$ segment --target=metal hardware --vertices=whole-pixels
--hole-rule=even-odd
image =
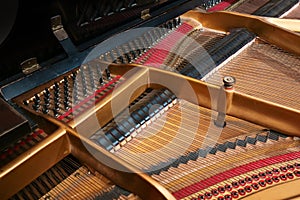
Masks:
[[[51,24],[52,30],[54,34],[59,41],[62,41],[70,37],[68,35],[66,32],[63,27],[61,20],[61,17],[62,16],[58,15],[51,18]]]
[[[230,108],[232,103],[233,87],[236,82],[236,80],[234,77],[230,76],[226,76],[223,78],[223,82],[224,84],[220,89],[220,90],[218,98],[217,109],[218,113],[217,118],[214,122],[215,125],[222,128],[226,126],[226,120],[225,122],[226,114],[228,112]]]
[[[60,14],[51,18],[51,24],[52,30],[54,34],[59,41],[62,46],[67,54],[70,56],[71,56],[76,53],[77,53],[77,50],[75,46],[69,37],[67,33],[63,27]]]
[[[141,13],[141,19],[145,20],[151,17],[150,13],[150,9],[144,9],[146,10],[142,10]]]
[[[22,69],[22,72],[27,75],[27,74],[31,74],[32,72],[36,71],[41,68],[37,61],[37,58],[35,57],[28,59],[24,61],[20,64]]]
[[[234,77],[230,76],[225,76],[223,79],[223,81],[225,89],[232,89],[234,84],[236,83],[236,79]]]

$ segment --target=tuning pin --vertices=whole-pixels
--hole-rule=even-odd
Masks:
[[[65,96],[68,95],[69,95],[69,88],[68,87],[64,87],[64,92],[63,92]]]
[[[111,75],[109,69],[107,67],[105,70],[107,79],[111,79]]]
[[[54,107],[53,112],[54,117],[58,117],[58,112]]]
[[[67,88],[65,91],[64,89],[64,96],[67,97],[69,96],[69,92]]]
[[[47,96],[44,96],[44,101],[45,105],[49,106],[50,100],[51,99]]]
[[[167,23],[168,29],[172,30],[174,27],[172,21],[168,21]]]
[[[122,56],[119,50],[119,48],[116,48],[117,56],[118,54],[117,62],[122,64],[126,63],[124,61],[123,54]]]
[[[64,81],[64,87],[63,85],[64,89],[65,89],[69,87],[69,82],[67,78],[65,76]]]
[[[37,110],[40,106],[39,102],[40,104],[40,100],[34,99],[34,103],[33,106],[34,110]]]
[[[142,51],[141,53],[141,49],[138,43],[137,39],[133,40],[133,42],[134,48],[138,54],[138,56],[141,55]]]
[[[59,104],[59,96],[54,96],[54,102],[55,106],[57,104]]]
[[[50,96],[50,92],[48,88],[45,88],[44,93],[45,96]]]
[[[136,49],[132,43],[133,42],[129,42],[128,45],[128,46],[130,50],[129,52],[133,59],[136,59],[137,57],[135,50]]]
[[[64,79],[64,83],[68,83],[68,79],[67,76],[63,76],[65,77],[62,79]]]
[[[76,105],[77,104],[79,100],[77,92],[76,94],[74,93],[73,97],[73,101]]]
[[[69,108],[69,103],[68,99],[66,100],[65,98],[64,105],[65,109],[68,110]]]
[[[54,84],[54,89],[59,89],[59,85],[56,81]]]
[[[132,62],[131,61],[131,58],[127,52],[126,54],[123,55],[125,56],[128,63]]]
[[[54,100],[58,100],[60,96],[60,93],[56,91],[54,91]]]
[[[135,51],[133,50],[131,50],[130,53],[132,55],[133,59],[136,59],[137,57],[137,55]]]
[[[72,72],[71,77],[74,82],[76,78],[76,73],[74,72]]]
[[[38,111],[39,105],[35,104],[33,104],[32,107],[35,111]]]
[[[83,92],[84,96],[87,96],[88,94],[88,92],[86,84],[83,84],[82,87]]]
[[[104,82],[103,77],[101,72],[99,75],[100,76],[99,79],[99,83],[101,86]]]
[[[180,25],[181,23],[181,18],[179,16],[177,19],[177,25]]]
[[[58,102],[57,101],[54,105],[54,109],[58,111],[59,109],[60,103]]]
[[[34,101],[38,103],[40,102],[40,98],[37,93],[36,95],[35,93],[34,98],[35,96]]]
[[[28,100],[24,100],[23,103],[23,104],[27,106],[28,104],[29,106]]]
[[[159,26],[161,27],[158,27],[158,29],[160,36],[161,37],[165,35],[166,35],[166,30],[163,26]]]
[[[49,111],[48,106],[44,105],[42,112],[45,114],[47,114]]]
[[[173,25],[174,28],[178,26],[177,19],[175,17],[172,21]]]

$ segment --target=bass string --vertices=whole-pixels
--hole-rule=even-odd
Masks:
[[[60,198],[68,198],[72,197],[81,198],[87,198],[91,199],[96,197],[104,189],[110,187],[110,185],[108,185],[99,179],[95,176],[91,174],[89,174],[88,170],[84,167],[82,167],[68,177],[45,195],[45,196],[50,195],[51,197]]]
[[[54,198],[61,198],[66,199],[72,197],[89,199],[93,199],[102,192],[103,188],[105,185],[100,181],[96,180],[94,176],[90,177],[89,178],[86,174],[85,176],[80,176],[77,180],[74,175],[75,174],[72,174],[60,183],[53,188],[40,199],[44,199],[49,197]],[[83,174],[87,173],[87,171],[81,168],[74,173],[79,173]],[[31,187],[33,188],[32,184]]]
[[[30,197],[31,195],[29,194],[35,195],[35,198],[37,198],[53,188],[56,184],[58,184],[62,181],[73,172],[77,169],[79,168],[79,164],[76,162],[68,163],[72,158],[67,157],[61,161],[51,168],[28,185],[22,190],[13,197],[14,198],[18,198],[16,197],[22,196],[21,193],[26,193],[25,198],[26,196]],[[28,192],[28,190],[32,191],[34,192]]]

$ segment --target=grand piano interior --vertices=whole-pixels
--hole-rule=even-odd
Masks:
[[[300,199],[300,92],[300,8],[298,0],[113,0],[74,0],[49,0],[43,1],[29,0],[20,2],[11,1],[10,9],[15,8],[15,15],[6,37],[0,45],[0,105],[0,199],[193,199]]]

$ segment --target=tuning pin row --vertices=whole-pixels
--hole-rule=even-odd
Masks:
[[[106,62],[117,63],[126,64],[124,63],[129,63],[133,61],[138,58],[141,54],[151,47],[167,34],[168,30],[172,30],[180,25],[181,21],[180,17],[170,20],[159,27],[154,28],[149,31],[148,31],[141,36],[131,41],[126,44],[121,45],[110,51],[102,55],[101,55],[100,59],[106,61]]]
[[[209,0],[205,1],[202,5],[202,7],[205,7],[203,8],[208,9],[216,5],[222,1],[223,0]]]
[[[39,93],[34,95],[31,100],[23,100],[24,105],[30,105],[31,108],[37,112],[41,112],[47,114],[57,117],[62,114],[69,109],[72,104],[77,104],[84,99],[93,92],[99,87],[103,87],[105,83],[111,80],[112,76],[110,71],[107,67],[103,72],[100,66],[94,68],[89,65],[83,67],[75,72],[74,72],[68,76],[64,76],[62,80],[55,82],[52,86],[45,89]]]

